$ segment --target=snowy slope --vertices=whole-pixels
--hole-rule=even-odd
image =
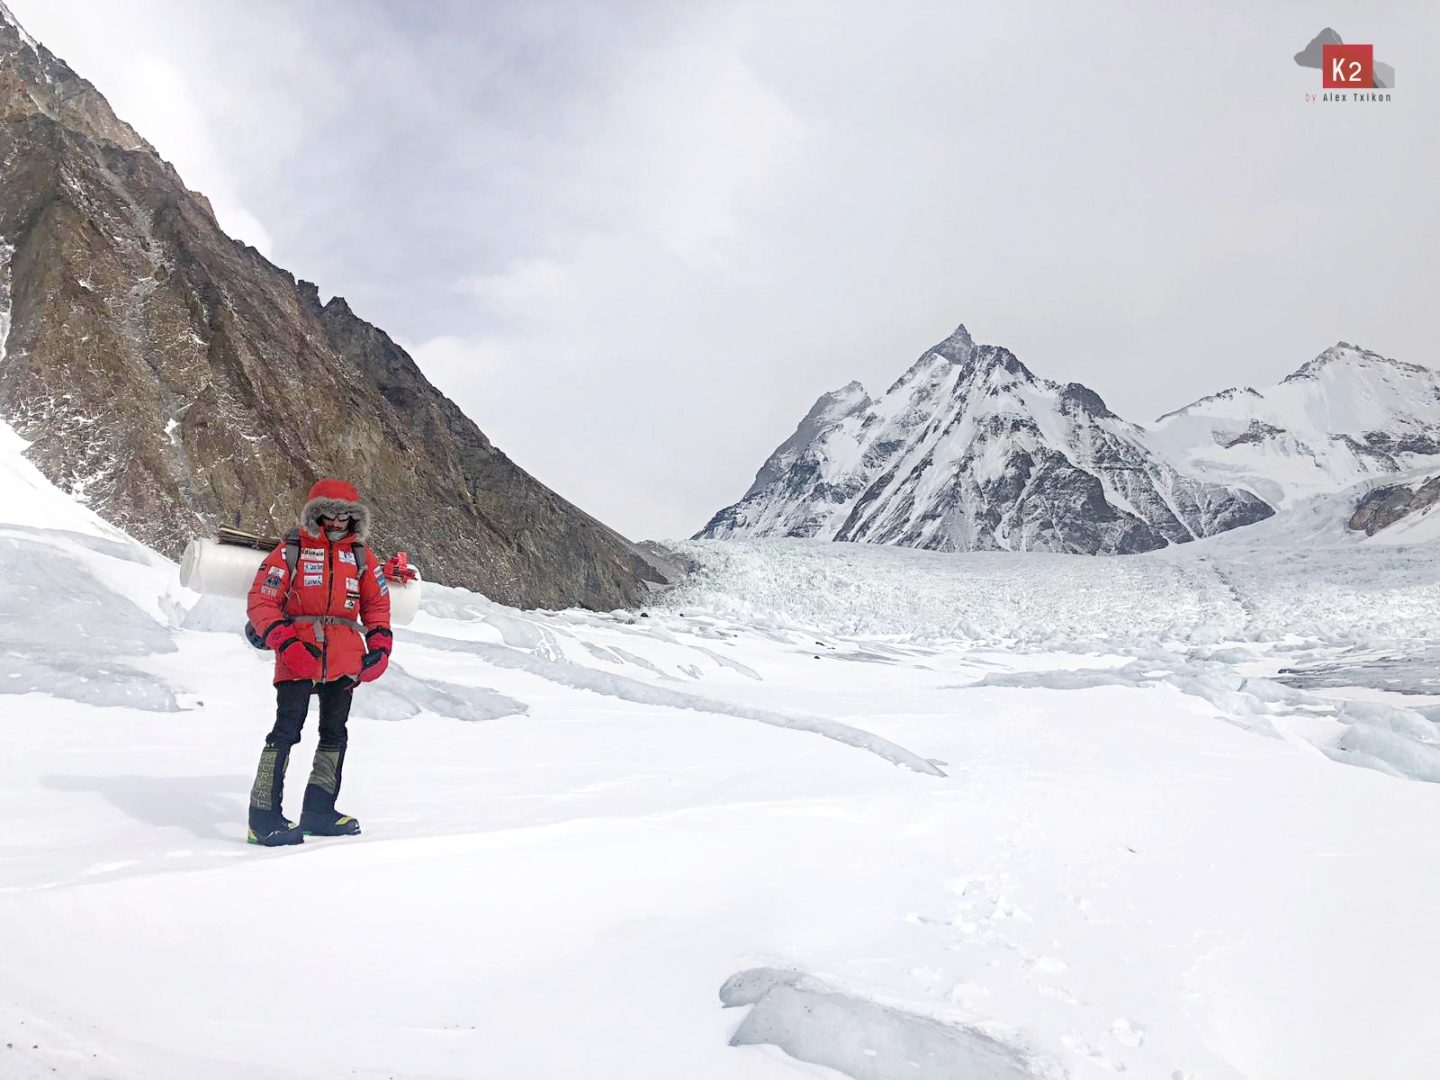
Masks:
[[[1034,377],[1007,349],[976,345],[963,325],[910,368],[878,401],[872,401],[856,383],[822,397],[790,438],[768,459],[742,500],[716,514],[698,536],[705,538],[787,536],[867,542],[945,551],[992,550],[1129,553],[1183,542],[1265,518],[1272,510],[1248,491],[1188,478],[1154,452],[1144,431],[1112,414],[1097,395],[1079,384],[1062,385]]]
[[[239,613],[211,605],[105,627],[87,649],[89,682],[48,683],[6,700],[8,752],[0,761],[0,1011],[3,1075],[144,1080],[275,1077],[805,1077],[823,1065],[853,1077],[1169,1077],[1333,1077],[1428,1077],[1440,1040],[1430,1019],[1440,933],[1421,905],[1395,903],[1440,883],[1440,789],[1336,763],[1434,762],[1426,697],[1358,689],[1301,690],[1274,679],[1283,666],[1313,671],[1433,633],[1437,581],[1422,559],[1336,533],[1338,505],[1262,524],[1318,544],[1302,596],[1243,532],[1122,561],[936,553],[795,541],[687,545],[706,568],[692,589],[649,615],[515,612],[459,590],[435,590],[383,681],[360,692],[343,804],[366,821],[363,837],[265,853],[241,843],[246,788],[270,707],[266,663],[234,632]],[[49,600],[78,593],[98,615],[139,577],[168,592],[174,581],[72,520],[64,544],[13,550],[12,576],[47,575]],[[116,652],[166,696],[128,694],[94,662],[96,651]],[[6,613],[4,651],[9,658],[51,620],[35,605]],[[297,1023],[316,987],[329,1002],[323,1023]],[[14,469],[0,481],[6,503],[30,481]],[[32,506],[58,522],[60,505],[32,489]]]
[[[1355,483],[1435,463],[1440,455],[1440,372],[1422,366],[1400,362],[1343,342],[1325,351],[1272,388],[1236,388],[1200,400],[1159,418],[1150,431],[1155,445],[1183,468],[1220,483],[1247,485],[1277,507],[1318,494],[1336,492]]]

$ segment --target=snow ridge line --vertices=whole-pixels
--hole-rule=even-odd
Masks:
[[[862,750],[923,775],[946,777],[946,773],[934,762],[884,738],[840,722],[820,717],[793,716],[709,699],[696,695],[662,688],[629,677],[585,668],[572,662],[548,659],[505,646],[482,642],[462,641],[405,629],[398,634],[403,641],[423,647],[473,654],[498,667],[525,671],[552,682],[640,704],[664,706],[754,720],[772,726],[807,732]]]

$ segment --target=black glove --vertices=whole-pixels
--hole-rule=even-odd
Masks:
[[[385,649],[376,649],[365,653],[362,659],[362,669],[359,676],[360,682],[369,682],[379,678],[388,667],[389,651]]]

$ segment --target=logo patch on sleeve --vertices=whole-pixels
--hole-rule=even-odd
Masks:
[[[262,587],[260,591],[263,596],[274,598],[278,595],[278,587],[268,586]]]

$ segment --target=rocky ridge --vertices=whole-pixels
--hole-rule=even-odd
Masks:
[[[518,606],[609,608],[637,603],[663,575],[638,547],[552,492],[518,467],[425,378],[408,354],[338,297],[322,304],[317,290],[222,232],[210,207],[137,132],[120,120],[97,90],[26,33],[0,4],[0,240],[11,302],[5,361],[0,370],[0,415],[31,443],[27,454],[53,482],[150,546],[174,557],[190,537],[227,524],[271,533],[289,527],[309,485],[320,475],[342,475],[354,480],[377,510],[376,548],[408,550],[429,576]]]

